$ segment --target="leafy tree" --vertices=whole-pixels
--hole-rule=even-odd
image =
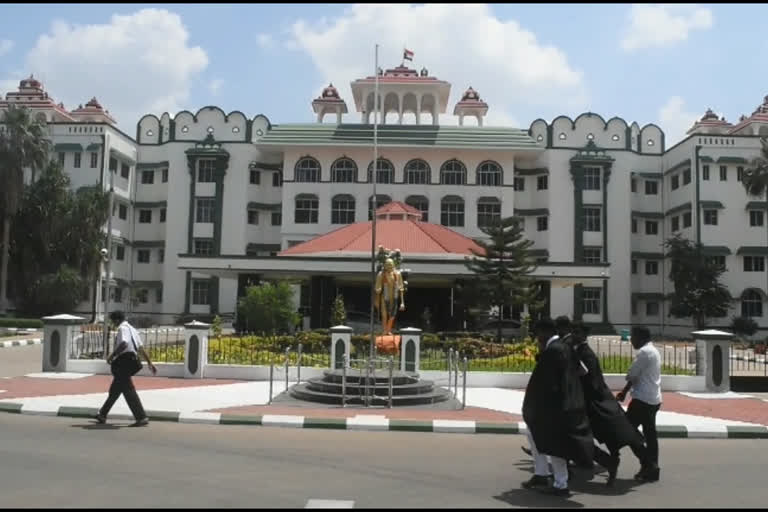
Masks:
[[[342,295],[337,294],[332,308],[331,317],[331,322],[333,326],[343,325],[346,323],[347,317],[344,300]]]
[[[220,339],[222,334],[222,320],[220,316],[216,315],[213,320],[211,327],[215,338]]]
[[[245,321],[246,329],[249,330],[273,334],[290,331],[299,321],[299,315],[294,311],[293,298],[293,291],[289,283],[285,281],[279,281],[275,283],[265,283],[247,288],[245,296],[240,299],[238,316],[242,315]]]
[[[707,317],[722,317],[726,315],[730,307],[731,296],[726,286],[720,282],[720,278],[726,269],[702,255],[702,247],[700,243],[695,244],[678,234],[665,241],[665,246],[668,250],[668,255],[671,259],[671,267],[669,276],[674,285],[670,309],[670,315],[678,318],[692,318],[697,329],[705,328]]]
[[[0,133],[0,208],[2,212],[2,254],[0,258],[0,315],[7,311],[7,286],[10,255],[12,220],[21,208],[24,192],[24,168],[31,168],[33,182],[36,170],[44,167],[48,158],[50,143],[46,136],[46,129],[44,124],[32,118],[29,109],[10,106],[4,114],[0,125],[4,126]]]
[[[745,170],[742,179],[742,183],[746,191],[748,196],[755,198],[765,196],[766,200],[766,204],[768,204],[768,139],[761,137],[761,154],[753,159],[750,164]],[[766,229],[768,229],[768,221],[765,221]]]
[[[754,335],[759,328],[757,322],[753,318],[741,316],[732,318],[731,329],[737,336],[746,337]]]
[[[483,292],[477,296],[479,303],[488,308],[496,307],[501,311],[504,306],[521,306],[527,304],[537,303],[538,288],[535,283],[528,275],[537,269],[529,250],[534,241],[524,239],[524,229],[520,217],[513,216],[501,220],[488,227],[480,228],[491,240],[475,240],[482,249],[482,253],[472,250],[474,257],[465,259],[465,266],[477,276],[475,286]],[[502,341],[502,326],[500,320],[497,324],[497,343]]]

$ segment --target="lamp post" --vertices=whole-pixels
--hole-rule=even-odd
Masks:
[[[109,204],[108,211],[107,234],[106,247],[101,250],[101,255],[105,265],[105,276],[106,282],[104,286],[104,310],[103,329],[104,357],[108,357],[109,351],[109,317],[110,295],[111,261],[112,233],[112,223],[114,199],[114,176],[116,170],[109,169],[110,175]]]

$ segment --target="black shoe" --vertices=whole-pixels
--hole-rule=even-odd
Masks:
[[[570,491],[568,487],[560,489],[553,486],[548,486],[548,487],[537,489],[543,493],[549,495],[561,497],[568,497],[571,495]]]
[[[610,467],[606,469],[608,469],[608,478],[606,482],[607,486],[611,487],[614,483],[616,478],[618,469],[620,462],[619,456],[612,458]]]
[[[104,416],[100,413],[98,413],[94,418],[98,424],[105,424],[106,422],[106,417]]]
[[[135,427],[141,427],[146,426],[150,423],[149,422],[148,418],[145,417],[145,418],[138,420],[130,426]]]
[[[635,476],[635,480],[642,482],[657,482],[660,477],[660,468],[642,468]]]
[[[521,448],[523,452],[529,456],[532,456],[532,452],[529,448],[522,446]]]
[[[527,481],[522,484],[523,487],[527,489],[545,488],[551,485],[551,477],[547,476],[538,475],[534,475]]]

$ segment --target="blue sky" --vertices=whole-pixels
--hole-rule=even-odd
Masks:
[[[140,115],[215,104],[227,111],[237,109],[251,117],[262,112],[274,122],[313,122],[310,102],[331,79],[354,110],[348,82],[373,70],[373,42],[380,42],[382,67],[398,65],[404,44],[415,52],[414,65],[453,83],[449,112],[463,90],[472,85],[490,105],[488,124],[514,125],[525,128],[538,116],[550,120],[558,114],[575,115],[587,110],[644,124],[654,122],[666,129],[671,140],[679,139],[694,119],[710,107],[733,122],[742,114],[750,114],[768,92],[767,68],[760,60],[768,48],[759,25],[768,12],[765,5],[634,5],[630,4],[580,5],[364,5],[322,4],[187,5],[178,4],[0,5],[0,19],[7,21],[0,30],[0,93],[6,93],[31,71],[44,79],[48,93],[71,109],[95,96],[118,118],[120,128],[131,134]],[[358,123],[359,116],[351,113],[345,120]],[[454,123],[453,116],[444,115],[440,122]]]

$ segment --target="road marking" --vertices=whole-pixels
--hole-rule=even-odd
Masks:
[[[306,504],[305,508],[354,508],[354,501],[348,500],[336,500],[314,499],[309,499]]]

